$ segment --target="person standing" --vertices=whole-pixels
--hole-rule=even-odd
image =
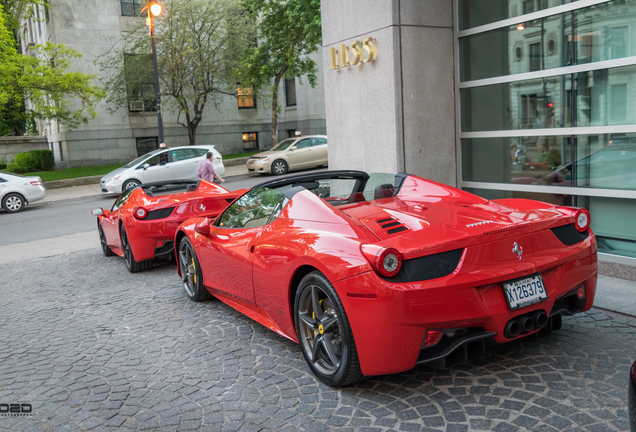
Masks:
[[[226,181],[220,177],[215,171],[212,162],[213,152],[207,152],[205,160],[201,162],[198,173],[198,178],[204,180],[208,181],[213,182],[215,178],[219,180],[220,183],[224,183]]]

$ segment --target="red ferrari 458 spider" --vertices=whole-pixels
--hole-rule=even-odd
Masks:
[[[174,246],[173,239],[177,228],[186,219],[197,216],[217,217],[234,199],[243,194],[245,190],[230,192],[222,187],[208,181],[193,182],[189,180],[170,181],[145,184],[133,190],[126,190],[117,198],[110,211],[100,208],[92,210],[92,214],[98,217],[97,224],[102,250],[105,256],[119,255],[124,258],[128,270],[132,273],[150,269],[154,259],[170,259],[174,254]]]
[[[367,174],[359,171],[334,171],[315,174],[294,176],[257,185],[236,200],[215,219],[202,217],[186,220],[175,233],[179,271],[186,292],[193,301],[207,300],[211,294],[267,327],[300,344],[309,367],[322,382],[335,386],[348,385],[367,375],[388,374],[408,370],[421,363],[440,368],[484,355],[486,344],[508,342],[521,337],[550,332],[561,327],[561,316],[591,309],[597,284],[597,249],[587,210],[520,199],[487,200],[458,189],[410,175]]]

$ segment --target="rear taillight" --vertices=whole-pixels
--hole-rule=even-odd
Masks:
[[[586,231],[589,227],[590,223],[590,216],[588,211],[584,209],[579,209],[579,210],[575,215],[575,225],[578,231],[582,232]]]
[[[586,209],[573,207],[556,207],[562,214],[568,215],[574,217],[575,221],[574,225],[579,232],[583,232],[587,230],[590,226],[590,214]]]
[[[145,208],[141,207],[137,207],[133,210],[133,214],[135,218],[139,219],[143,219],[147,216],[148,212]]]
[[[361,249],[375,270],[380,276],[388,278],[394,277],[400,271],[402,264],[402,257],[400,252],[393,248],[384,248],[374,245],[362,245]]]
[[[36,186],[41,186],[42,184],[42,182],[39,178],[38,180],[32,181],[30,183],[31,185]]]

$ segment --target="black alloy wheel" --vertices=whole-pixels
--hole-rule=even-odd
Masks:
[[[152,260],[147,260],[139,262],[136,261],[133,254],[126,231],[124,226],[122,224],[120,232],[122,246],[122,250],[127,268],[130,273],[135,273],[147,270],[152,267]]]
[[[183,237],[180,242],[178,251],[179,267],[185,292],[191,300],[198,302],[208,300],[213,297],[210,293],[203,285],[202,280],[202,274],[201,267],[193,247],[190,241],[187,237]]]
[[[283,160],[279,159],[279,160],[274,161],[271,168],[274,175],[281,175],[287,173],[288,169],[288,167],[287,163]]]
[[[98,226],[98,230],[100,239],[101,248],[104,255],[108,257],[112,256],[116,255],[115,254],[110,248],[107,244],[103,229],[99,220],[99,218],[97,222]]]
[[[133,179],[129,180],[128,180],[123,184],[122,191],[134,189],[142,184],[137,180]]]
[[[297,334],[304,356],[309,366],[317,377],[324,383],[331,386],[343,386],[355,383],[363,377],[360,367],[354,339],[346,314],[337,294],[327,278],[321,273],[316,271],[308,274],[301,281],[295,299],[294,315]]]
[[[10,193],[5,196],[2,202],[2,206],[7,213],[15,213],[20,211],[24,209],[25,205],[25,201],[23,197],[19,194],[15,193]]]

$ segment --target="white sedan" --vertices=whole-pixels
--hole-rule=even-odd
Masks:
[[[220,176],[224,175],[225,170],[220,153],[214,149],[214,145],[196,145],[170,148],[163,148],[150,152],[111,172],[102,177],[100,184],[102,194],[118,194],[127,189],[133,189],[142,184],[170,180],[197,180],[200,163],[204,160],[208,151],[213,152],[212,162],[216,173]]]
[[[17,212],[23,210],[25,206],[35,201],[45,199],[46,190],[42,183],[41,178],[37,176],[31,176],[27,177],[15,174],[0,172],[0,202],[5,211],[11,213]]]

